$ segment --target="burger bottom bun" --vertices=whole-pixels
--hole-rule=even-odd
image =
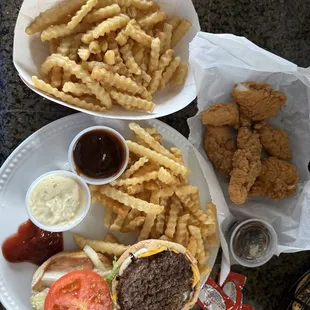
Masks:
[[[130,255],[135,253],[143,248],[149,249],[149,250],[158,248],[162,247],[166,247],[171,250],[174,250],[180,253],[184,254],[197,271],[199,274],[199,270],[198,268],[196,259],[192,255],[185,247],[180,244],[168,241],[160,240],[150,239],[148,240],[140,241],[129,248],[121,255],[117,262],[119,267],[123,264],[123,263]],[[198,299],[199,294],[200,290],[200,282],[199,280],[194,289],[194,293],[189,301],[183,306],[182,310],[188,310],[192,308],[195,304]],[[112,292],[113,296],[117,296],[117,292],[116,289],[118,281],[115,278],[112,283]],[[120,309],[119,305],[116,306]]]
[[[46,272],[51,271],[60,271],[65,270],[68,272],[79,269],[82,265],[83,269],[93,269],[94,267],[92,262],[85,252],[82,250],[75,251],[64,251],[57,254],[51,257],[40,266],[36,271],[33,276],[31,287],[32,287],[32,292],[36,292],[40,291],[45,288],[41,286],[41,281],[43,276]],[[111,265],[110,260],[100,253],[97,253],[99,257],[103,264],[107,265]]]

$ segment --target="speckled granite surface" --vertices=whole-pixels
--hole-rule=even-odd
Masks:
[[[219,33],[228,32],[246,36],[255,43],[301,66],[310,67],[310,1],[304,0],[194,0],[203,31]],[[16,146],[33,132],[52,121],[74,112],[70,110],[43,99],[28,89],[20,80],[12,64],[12,53],[13,35],[15,22],[22,0],[0,1],[0,155],[0,165],[6,159]],[[310,268],[310,256],[308,252],[282,255],[278,258],[274,258],[265,266],[251,270],[237,266],[232,269],[248,276],[248,280],[245,290],[245,302],[254,305],[257,310],[269,310],[278,309],[281,297],[289,286],[304,272]],[[192,103],[189,107],[173,115],[161,119],[166,122],[187,136],[188,130],[185,120],[196,113],[195,103]]]

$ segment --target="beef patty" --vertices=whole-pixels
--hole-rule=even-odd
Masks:
[[[121,310],[180,310],[185,304],[189,297],[188,293],[192,292],[193,274],[190,263],[183,254],[179,254],[169,251],[162,252],[145,258],[133,258],[131,263],[124,271],[122,275],[117,278],[118,282],[117,287],[118,302]]]

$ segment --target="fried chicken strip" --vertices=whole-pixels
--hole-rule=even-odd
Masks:
[[[288,196],[293,194],[297,189],[298,177],[296,167],[290,164],[283,160],[278,159],[274,157],[270,157],[263,160],[262,163],[262,168],[260,174],[254,184],[250,189],[249,196],[266,196],[273,199],[282,199]]]
[[[206,125],[213,126],[222,126],[229,125],[227,126],[237,127],[239,123],[239,114],[238,105],[235,103],[218,103],[211,106],[206,110],[202,112],[202,123]]]
[[[228,177],[232,169],[232,160],[234,153],[236,149],[235,142],[231,138],[230,133],[228,128],[224,126],[218,127],[207,126],[204,139],[204,148],[207,153],[210,160],[214,165],[224,176]]]
[[[240,111],[255,121],[264,120],[273,116],[279,111],[286,101],[286,96],[282,93],[273,89],[272,86],[266,83],[245,82],[243,83],[236,84],[231,94],[234,100],[238,103],[240,107]]]
[[[275,128],[263,121],[255,124],[254,127],[259,134],[261,143],[266,150],[270,155],[279,159],[286,160],[290,160],[292,157],[287,134],[281,129]]]
[[[252,132],[250,128],[246,127],[241,127],[238,132],[237,141],[238,150],[236,152],[233,157],[233,169],[231,173],[231,177],[228,190],[231,199],[234,203],[239,205],[244,203],[248,195],[249,190],[253,185],[261,170],[261,162],[260,158],[262,149],[262,145],[260,143],[259,137],[256,132]]]
[[[252,122],[251,118],[244,114],[243,112],[239,111],[239,121],[240,127],[250,127],[252,126]]]
[[[228,190],[229,190],[229,194],[231,199],[233,203],[239,205],[244,203],[248,195],[249,190],[254,183],[261,170],[261,164],[260,160],[253,160],[251,152],[248,150],[242,150],[240,149],[235,152],[233,159],[233,169],[231,173],[231,177]]]

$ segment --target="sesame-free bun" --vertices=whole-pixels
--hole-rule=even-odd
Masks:
[[[64,274],[74,270],[78,270],[83,269],[93,270],[94,267],[92,262],[85,252],[81,250],[77,250],[79,251],[61,252],[53,256],[43,263],[36,271],[33,276],[31,287],[32,287],[32,292],[39,292],[47,287],[42,280],[44,275],[48,273],[55,273],[59,272]],[[111,264],[110,260],[100,253],[98,253],[99,258],[105,265],[110,266]]]
[[[199,274],[199,270],[198,268],[196,259],[192,255],[185,247],[180,244],[168,241],[151,239],[149,240],[145,240],[137,243],[132,246],[123,253],[120,257],[117,262],[119,267],[120,268],[124,261],[133,254],[142,249],[148,249],[150,250],[163,247],[167,247],[169,251],[170,250],[174,250],[184,255],[189,261],[197,271]],[[195,304],[198,298],[200,289],[200,282],[199,280],[195,287],[193,288],[194,292],[190,300],[183,306],[182,310],[188,310],[192,308]],[[116,291],[117,283],[117,276],[112,283],[112,292],[113,296],[117,296],[117,289]],[[117,308],[120,309],[119,305],[117,303]]]

